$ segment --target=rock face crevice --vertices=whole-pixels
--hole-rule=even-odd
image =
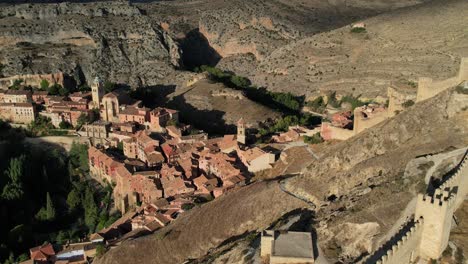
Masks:
[[[110,81],[121,83],[127,83],[133,86],[159,84],[177,68],[181,68],[181,50],[171,36],[164,32],[159,25],[155,25],[137,8],[125,2],[97,2],[84,4],[72,3],[48,4],[39,4],[33,5],[27,4],[6,6],[0,10],[0,62],[3,66],[1,73],[5,76],[19,74],[48,73],[61,71],[72,76],[81,76],[77,81],[81,83],[97,76]],[[75,69],[80,69],[80,73],[75,73]]]

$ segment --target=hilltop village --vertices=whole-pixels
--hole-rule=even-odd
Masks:
[[[400,113],[417,102],[427,99],[444,90],[457,85],[462,89],[467,89],[466,77],[468,60],[463,58],[458,76],[436,84],[425,78],[421,78],[416,89],[410,85],[391,85],[388,89],[388,99],[387,103],[369,102],[357,107],[326,112],[320,125],[311,127],[296,125],[291,125],[286,132],[273,134],[266,144],[254,144],[255,135],[250,135],[248,126],[242,117],[237,122],[237,133],[214,137],[179,121],[179,111],[160,106],[153,108],[144,107],[142,100],[134,99],[126,88],[106,91],[104,82],[98,78],[94,78],[89,91],[80,91],[64,95],[49,95],[48,91],[27,89],[26,84],[37,86],[45,80],[61,88],[64,83],[63,74],[24,77],[22,85],[14,79],[0,80],[0,84],[7,84],[11,88],[0,91],[0,118],[17,125],[28,125],[45,120],[57,128],[70,130],[89,145],[87,152],[90,176],[103,186],[112,186],[113,209],[120,212],[122,217],[109,226],[92,234],[83,242],[67,245],[64,251],[56,252],[50,243],[30,249],[30,261],[53,261],[77,259],[79,264],[96,255],[96,246],[105,243],[108,248],[119,245],[122,241],[151,233],[167,225],[181,214],[200,204],[210,201],[248,184],[254,175],[274,168],[278,159],[285,159],[286,154],[277,145],[298,144],[302,146],[311,138],[319,142],[326,141],[345,140]],[[278,250],[272,241],[283,240],[287,243],[303,240],[306,250],[303,261],[312,261],[314,256],[310,254],[310,234],[278,234],[273,231],[265,231],[262,235],[262,257],[267,256],[272,262],[275,257],[273,248]],[[337,99],[317,97],[311,105],[317,108]],[[287,246],[281,250],[289,251]]]

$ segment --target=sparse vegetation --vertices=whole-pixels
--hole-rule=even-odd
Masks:
[[[462,85],[460,85],[456,87],[456,89],[457,93],[462,94],[468,94],[468,88],[466,88]]]
[[[321,138],[320,133],[317,133],[312,136],[304,136],[304,142],[308,144],[318,144],[323,142],[324,141],[322,137]]]
[[[412,100],[408,100],[406,101],[401,105],[405,108],[407,108],[412,106],[416,103]]]
[[[273,92],[269,91],[265,88],[259,88],[252,86],[250,80],[244,77],[238,76],[232,73],[223,71],[217,68],[204,65],[196,69],[196,70],[209,73],[210,78],[215,81],[224,83],[228,87],[243,91],[248,98],[254,101],[284,113],[297,113],[301,109],[303,102],[303,97],[297,97],[290,93]]]
[[[18,90],[21,86],[24,81],[23,79],[18,79],[14,80],[12,85],[8,88],[14,90]]]
[[[367,32],[366,28],[362,27],[354,27],[349,31],[352,33],[363,33]]]
[[[49,86],[49,82],[47,80],[43,79],[42,81],[41,79],[40,85],[40,89],[46,91],[48,90]]]

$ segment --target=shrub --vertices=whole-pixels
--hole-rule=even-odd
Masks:
[[[318,144],[323,142],[323,139],[320,135],[320,133],[317,133],[312,136],[304,136],[304,142],[308,144]]]
[[[461,94],[468,94],[468,88],[466,88],[462,85],[460,85],[456,87],[456,91]]]
[[[195,205],[191,203],[187,204],[183,204],[181,208],[185,211],[191,210]]]
[[[343,97],[340,102],[340,105],[345,102],[350,104],[353,110],[358,107],[360,107],[366,104],[367,103],[359,99],[360,97],[360,95],[356,96],[351,95],[347,95]]]
[[[49,82],[47,80],[43,79],[42,81],[41,79],[40,85],[40,89],[43,90],[48,90],[49,86]]]
[[[62,129],[71,129],[73,127],[69,122],[63,121],[59,123],[59,128]]]
[[[351,33],[365,33],[367,31],[366,28],[360,27],[355,27],[351,29]]]
[[[408,100],[406,101],[401,105],[405,108],[406,108],[410,107],[416,103],[412,100]]]

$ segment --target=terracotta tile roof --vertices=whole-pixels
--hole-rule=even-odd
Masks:
[[[6,93],[4,94],[13,95],[30,95],[31,93],[31,91],[25,90],[8,90],[4,92]]]
[[[36,260],[43,260],[55,255],[56,254],[54,250],[52,245],[49,243],[45,244],[47,245],[38,246],[30,249],[31,259]]]

